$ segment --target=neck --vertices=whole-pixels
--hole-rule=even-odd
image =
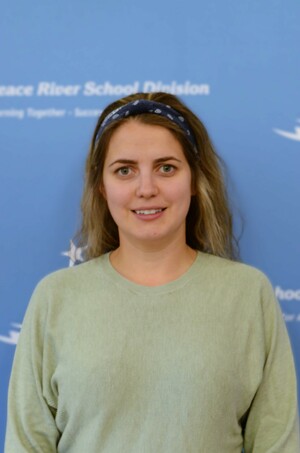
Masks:
[[[178,278],[187,271],[194,261],[196,257],[196,252],[184,243],[182,244],[169,244],[163,248],[156,249],[152,247],[151,248],[139,247],[129,243],[119,245],[121,246],[110,254],[110,260],[113,267],[122,275],[129,280],[142,285],[149,286],[157,286],[165,284]]]

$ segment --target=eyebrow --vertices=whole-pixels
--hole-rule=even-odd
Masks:
[[[118,159],[110,164],[109,167],[110,167],[116,164],[137,164],[137,161],[129,159],[125,159],[121,158],[122,159]],[[173,156],[166,156],[154,160],[155,165],[156,164],[172,160],[176,161],[181,163],[182,161]]]

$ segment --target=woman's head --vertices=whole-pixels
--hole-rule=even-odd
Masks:
[[[86,165],[86,175],[82,206],[83,221],[80,236],[80,243],[87,246],[87,258],[92,258],[115,249],[119,246],[119,237],[118,228],[109,211],[104,194],[100,189],[103,185],[103,170],[106,157],[111,138],[116,130],[123,124],[134,119],[142,124],[158,126],[168,129],[180,144],[191,170],[192,182],[192,197],[186,220],[186,243],[192,248],[221,256],[234,257],[233,246],[231,216],[227,205],[226,194],[219,159],[214,150],[204,125],[179,99],[168,93],[138,93],[126,97],[111,104],[105,109],[99,119],[95,129]]]

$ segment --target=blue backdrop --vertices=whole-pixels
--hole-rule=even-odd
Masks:
[[[262,269],[271,280],[282,308],[292,343],[298,374],[300,374],[300,247],[299,239],[300,205],[299,177],[300,173],[300,66],[299,53],[300,31],[300,2],[295,0],[256,0],[234,1],[168,0],[99,2],[95,0],[51,1],[16,1],[1,5],[0,32],[0,141],[1,219],[0,358],[1,362],[0,385],[0,450],[3,444],[6,415],[7,386],[15,347],[24,313],[33,289],[41,277],[56,269],[66,266],[81,258],[70,242],[80,223],[79,207],[83,178],[83,165],[96,118],[107,103],[130,92],[165,90],[179,95],[204,121],[220,154],[228,165],[229,187],[243,261]]]

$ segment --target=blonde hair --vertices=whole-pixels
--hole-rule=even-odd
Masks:
[[[170,130],[181,144],[192,173],[192,185],[193,193],[190,206],[186,220],[186,243],[194,249],[230,259],[235,259],[237,254],[236,244],[232,230],[232,217],[228,206],[227,195],[223,177],[221,161],[214,149],[205,127],[196,115],[175,96],[167,93],[158,92],[156,93],[139,93],[125,97],[111,104],[104,110],[99,119],[95,129],[86,162],[85,173],[85,183],[81,206],[82,210],[82,225],[78,235],[79,245],[86,247],[86,259],[90,259],[116,249],[119,245],[119,239],[118,228],[109,212],[105,198],[100,192],[103,176],[103,168],[110,139],[116,129],[125,122],[133,119],[146,124],[162,126]],[[114,121],[106,127],[100,137],[96,136],[105,117],[112,111],[119,107],[137,99],[147,99],[169,105],[180,113],[188,123],[194,135],[199,154],[199,159],[195,158],[192,146],[181,128],[165,117],[148,113]]]

